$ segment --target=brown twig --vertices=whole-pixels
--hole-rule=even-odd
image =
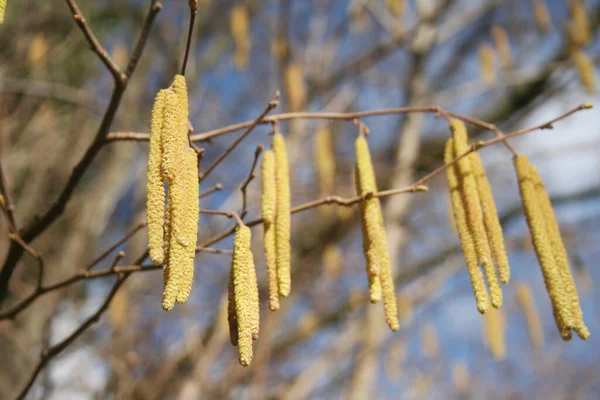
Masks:
[[[44,270],[44,261],[42,256],[36,252],[33,248],[23,241],[23,239],[19,237],[16,233],[10,233],[9,238],[13,241],[17,243],[38,262],[38,278],[37,283],[36,290],[39,290],[42,286]]]
[[[25,242],[29,243],[47,229],[49,225],[53,222],[62,214],[76,187],[95,157],[106,142],[106,138],[118,109],[130,75],[134,72],[146,44],[153,21],[161,8],[161,4],[156,0],[151,0],[150,8],[141,33],[127,68],[127,73],[122,76],[119,70],[119,79],[116,83],[109,103],[93,141],[74,168],[66,184],[58,197],[45,212],[37,215],[23,228],[19,231],[19,235]],[[8,284],[18,261],[23,253],[23,247],[16,245],[11,245],[0,273],[0,304],[6,299],[8,292]],[[82,17],[74,0],[67,0],[76,21],[90,42],[93,48],[103,60],[110,60],[110,58],[103,58],[104,51],[100,46]],[[106,67],[111,68],[109,63]]]
[[[205,191],[200,193],[199,198],[201,199],[208,196],[214,192],[219,191],[220,191],[223,189],[223,185],[220,183],[218,183],[213,186]]]
[[[242,221],[248,212],[247,201],[247,189],[252,180],[256,177],[255,171],[258,161],[259,157],[263,150],[263,146],[259,144],[256,148],[254,155],[254,159],[248,176],[242,185],[240,189],[242,193],[242,211],[240,215]]]
[[[102,253],[88,264],[85,268],[86,272],[90,270],[101,261],[105,258],[117,248],[126,242],[132,237],[146,225],[145,223],[139,223],[129,232]]]
[[[187,38],[186,47],[184,55],[184,59],[182,64],[181,75],[185,76],[186,69],[190,50],[194,25],[195,20],[198,6],[197,2],[190,2],[190,18],[188,34]]]
[[[3,204],[0,204],[0,208],[4,211],[8,222],[10,232],[16,232],[18,229],[18,227],[14,211],[14,205],[7,180],[5,172],[3,168],[2,157],[2,153],[0,148],[0,193],[4,199]]]
[[[279,91],[277,91],[259,116],[255,120],[251,121],[246,130],[212,163],[204,172],[199,175],[201,180],[205,179],[207,175],[227,157],[248,134],[252,132],[255,127],[263,122],[267,114],[277,106],[279,101]]]

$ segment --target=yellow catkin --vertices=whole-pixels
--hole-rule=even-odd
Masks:
[[[28,51],[28,58],[29,64],[33,67],[38,67],[45,63],[48,50],[48,43],[45,37],[41,34],[37,34],[31,41]]]
[[[528,285],[522,282],[518,282],[516,288],[517,298],[524,312],[526,319],[531,342],[534,349],[538,349],[542,347],[544,341],[543,330],[538,310],[536,306],[534,298],[530,288]]]
[[[592,93],[596,91],[597,84],[596,77],[596,70],[593,59],[582,51],[578,49],[571,53],[571,58],[576,67],[581,84],[585,88],[587,92]]]
[[[277,260],[277,272],[279,292],[280,296],[287,297],[291,289],[291,248],[290,243],[291,227],[290,200],[291,202],[288,158],[284,139],[281,134],[275,133],[273,141],[273,149],[275,156],[276,202],[276,213],[275,224],[276,238]]]
[[[523,206],[535,251],[542,270],[546,287],[552,303],[555,320],[560,333],[564,340],[569,340],[571,336],[570,329],[574,326],[569,299],[566,291],[553,254],[544,216],[539,203],[534,181],[532,180],[530,165],[527,156],[515,156],[514,161]]]
[[[399,327],[397,304],[390,259],[389,259],[387,238],[379,199],[372,197],[362,202],[361,208],[363,231],[367,236],[366,246],[367,260],[369,268],[368,273],[379,277],[384,306],[386,321],[392,331],[397,331]],[[357,181],[360,195],[378,192],[374,172],[367,141],[363,135],[359,135],[355,144],[357,168]]]
[[[497,266],[498,272],[501,282],[505,284],[509,282],[510,276],[510,269],[509,265],[503,237],[503,231],[498,216],[497,210],[490,185],[480,158],[477,153],[472,153],[470,156],[473,173],[475,177],[479,198],[483,212],[484,224],[490,242],[490,246]]]
[[[165,212],[165,193],[161,170],[162,156],[161,133],[163,125],[165,104],[168,97],[173,98],[174,94],[167,90],[160,90],[156,97],[152,112],[152,116],[150,133],[148,165],[147,176],[147,220],[149,244],[149,254],[152,261],[157,264],[161,264],[164,258],[163,241],[164,232],[163,227]]]
[[[576,46],[583,46],[588,44],[592,38],[588,16],[588,14],[583,0],[570,0],[571,21],[569,22],[571,37],[571,39]]]
[[[199,211],[199,201],[198,160],[197,153],[191,148],[187,148],[184,157],[182,165],[181,177],[176,178],[182,180],[182,183],[185,187],[185,214],[183,218],[185,225],[183,232],[185,236],[185,247],[186,255],[183,263],[182,270],[183,277],[181,286],[176,299],[177,303],[184,303],[190,295],[193,283],[194,271],[194,262],[198,231]]]
[[[188,146],[187,129],[187,110],[186,105],[183,101],[183,88],[179,85],[173,84],[173,89],[177,88],[178,92],[172,91],[175,96],[167,96],[165,104],[165,111],[162,135],[163,159],[162,164],[163,178],[171,182],[174,178],[178,167],[183,157],[183,153]],[[181,80],[176,79],[175,83],[181,83]]]
[[[382,291],[380,279],[378,275],[373,275],[370,271],[374,266],[380,264],[377,260],[377,254],[373,249],[370,243],[369,235],[366,229],[367,225],[365,207],[365,202],[360,202],[359,206],[361,218],[361,226],[363,251],[367,262],[367,272],[370,300],[371,303],[378,303],[382,297]],[[358,187],[358,179],[356,180],[357,186],[357,195],[361,191]],[[379,271],[378,267],[377,271]]]
[[[488,307],[489,299],[483,276],[478,264],[474,240],[467,222],[467,216],[461,193],[459,182],[457,165],[455,164],[447,168],[447,179],[451,197],[451,201],[453,213],[468,271],[474,292],[477,306],[480,313],[485,313]],[[444,156],[444,162],[449,163],[455,158],[453,138],[449,138],[446,144]]]
[[[490,293],[491,304],[497,308],[501,306],[502,302],[502,293],[496,273],[493,261],[491,249],[484,223],[477,185],[473,171],[471,154],[457,161],[460,180],[462,196],[467,216],[467,220],[468,226],[471,232],[479,262],[480,262],[485,273],[486,279]],[[469,148],[466,128],[462,121],[456,120],[452,120],[450,124],[453,135],[456,156],[465,153]]]
[[[423,349],[423,354],[427,357],[434,357],[438,354],[439,350],[439,345],[437,336],[435,328],[431,323],[427,323],[422,329],[421,334],[421,338]]]
[[[112,326],[115,330],[119,330],[123,328],[127,322],[128,316],[130,309],[130,304],[127,290],[120,289],[122,290],[117,291],[111,302],[108,312],[109,320]]]
[[[487,43],[483,43],[479,48],[479,63],[481,76],[482,80],[485,84],[489,86],[493,86],[496,81],[495,66],[495,59],[494,50],[492,46]]]
[[[397,17],[403,15],[405,11],[406,5],[406,0],[385,0],[385,3],[387,7],[391,14]]]
[[[5,13],[7,0],[0,0],[0,24],[4,23]]]
[[[413,316],[413,306],[412,301],[410,297],[406,295],[401,294],[397,296],[397,301],[398,313],[400,322],[406,325],[412,320]]]
[[[497,25],[492,27],[491,32],[495,45],[497,51],[500,56],[503,68],[508,73],[512,68],[512,54],[511,50],[510,41],[507,33],[505,29]]]
[[[253,354],[252,344],[253,338],[257,336],[258,332],[258,298],[257,296],[258,290],[254,268],[253,256],[250,250],[251,234],[250,228],[244,225],[240,225],[237,229],[236,235],[234,241],[234,247],[231,268],[233,272],[232,286],[233,290],[233,298],[235,305],[235,320],[237,323],[237,341],[239,353],[239,361],[241,365],[248,366],[252,360]],[[230,305],[232,297],[230,294]]]
[[[230,270],[228,285],[228,305],[227,309],[228,315],[228,323],[229,329],[230,341],[233,346],[238,346],[238,323],[236,311],[235,293],[234,278],[234,271],[233,266]]]
[[[323,252],[322,259],[324,271],[325,275],[331,278],[337,277],[341,269],[343,261],[343,257],[340,248],[336,244],[330,243],[325,246]]]
[[[276,234],[275,230],[276,200],[275,155],[273,150],[268,149],[263,156],[262,173],[262,212],[264,232],[264,245],[267,274],[269,289],[269,307],[271,311],[278,310],[280,306],[279,299],[279,290],[277,274],[277,263]]]
[[[571,304],[571,311],[574,323],[573,328],[583,340],[588,340],[590,333],[583,320],[583,314],[581,309],[577,290],[569,262],[567,252],[560,233],[560,229],[555,216],[550,199],[539,174],[535,166],[530,165],[530,172],[534,183],[539,204],[545,221],[552,250],[557,267],[562,279],[564,287]]]
[[[491,308],[488,312],[483,315],[484,335],[484,341],[494,357],[498,361],[502,361],[506,356],[506,342],[505,333],[506,329],[505,316],[503,310]]]
[[[248,62],[248,57],[250,46],[250,21],[247,7],[242,4],[236,4],[232,9],[230,15],[230,28],[233,40],[235,46],[234,61],[236,68],[241,69],[247,68]]]
[[[532,0],[533,11],[534,15],[534,19],[537,27],[540,32],[544,33],[550,30],[552,25],[550,14],[546,4],[545,0]]]
[[[307,96],[307,92],[304,74],[302,67],[296,63],[290,63],[286,69],[285,74],[285,80],[288,104],[291,111],[298,111],[303,109],[306,103]]]
[[[313,152],[314,156],[319,186],[319,197],[324,197],[333,194],[334,190],[335,173],[336,169],[335,157],[331,132],[327,125],[322,125],[318,127],[314,137],[314,148]],[[319,210],[325,210],[328,208],[320,207]]]

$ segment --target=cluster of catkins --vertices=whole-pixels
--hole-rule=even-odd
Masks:
[[[478,310],[482,313],[486,313],[489,304],[496,308],[500,308],[502,301],[502,292],[497,278],[503,283],[508,283],[510,272],[503,240],[503,236],[490,186],[480,159],[476,152],[472,152],[447,167],[447,178],[450,191],[453,214],[474,292]],[[552,303],[555,319],[562,338],[566,340],[571,339],[571,329],[575,330],[582,339],[587,339],[590,334],[584,323],[578,296],[565,249],[549,198],[542,181],[535,167],[529,163],[527,157],[518,155],[514,159],[523,205],[536,254],[542,270],[547,290]],[[451,120],[450,125],[453,136],[447,140],[444,159],[446,163],[450,163],[456,158],[468,152],[470,148],[465,125],[460,120]],[[486,287],[480,265],[485,273],[487,283]],[[497,266],[498,277],[494,266],[494,260]]]
[[[196,151],[189,146],[188,133],[188,97],[185,77],[177,74],[170,88],[158,91],[152,113],[149,156],[147,176],[147,218],[150,259],[157,264],[163,264],[164,282],[164,290],[162,302],[163,309],[171,311],[175,302],[184,303],[189,296],[192,287],[194,270],[194,259],[197,241],[199,210],[198,158]],[[165,211],[165,180],[168,185],[168,197]]]

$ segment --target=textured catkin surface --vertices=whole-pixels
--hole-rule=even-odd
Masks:
[[[474,240],[470,229],[467,222],[467,216],[460,188],[457,167],[456,163],[447,168],[446,172],[448,184],[450,192],[452,208],[454,219],[459,236],[468,271],[474,292],[477,306],[480,313],[485,313],[488,307],[489,299],[483,276],[478,263]],[[455,158],[454,146],[453,139],[449,138],[446,144],[444,158],[444,162],[448,163]]]
[[[264,236],[264,244],[265,258],[269,290],[269,306],[270,310],[274,311],[280,308],[279,297],[279,290],[277,274],[277,261],[276,238],[275,228],[276,198],[275,157],[273,150],[267,150],[263,157],[261,180],[262,188],[262,209]]]
[[[376,282],[372,277],[378,277],[381,294],[383,298],[386,321],[391,330],[395,331],[399,329],[397,306],[392,272],[384,223],[380,202],[379,198],[371,198],[364,201],[361,205],[361,219],[363,231],[367,238],[366,243],[363,237],[363,246],[366,253],[367,263],[367,271],[370,276],[371,301],[377,300],[379,289]],[[356,181],[361,195],[377,192],[374,170],[367,141],[362,135],[357,138],[355,146],[357,165]]]
[[[277,271],[279,292],[280,296],[287,297],[291,289],[291,258],[290,237],[291,225],[290,202],[290,185],[287,154],[285,142],[283,136],[277,132],[273,139],[273,150],[275,155],[276,183],[276,215],[275,219],[277,262]]]
[[[171,182],[175,177],[178,166],[182,161],[184,153],[188,145],[187,127],[188,121],[188,113],[187,90],[185,90],[185,80],[176,75],[172,88],[173,96],[168,96],[165,108],[165,116],[164,127],[162,132],[163,150],[163,170],[164,178]]]
[[[535,304],[534,298],[530,288],[526,283],[518,282],[516,288],[517,298],[525,314],[530,338],[533,348],[538,349],[542,347],[544,340],[543,333],[543,329],[538,310]]]
[[[163,239],[164,233],[163,227],[165,215],[165,193],[161,170],[162,158],[162,148],[161,139],[164,117],[165,100],[167,96],[167,90],[160,90],[156,97],[152,113],[149,148],[147,179],[147,188],[146,219],[148,228],[149,250],[149,254],[153,263],[157,264],[161,264],[164,259]]]
[[[517,156],[513,159],[518,180],[522,202],[535,251],[542,270],[546,287],[551,300],[556,323],[563,339],[567,340],[571,338],[570,330],[573,326],[573,319],[569,300],[552,251],[550,240],[542,211],[538,200],[534,182],[531,176],[531,168],[526,156]]]
[[[3,24],[5,18],[5,14],[6,8],[7,0],[0,0],[0,24]]]
[[[483,219],[482,211],[476,182],[472,167],[471,159],[470,155],[460,159],[457,163],[462,194],[467,216],[467,222],[473,238],[478,259],[481,264],[485,274],[490,293],[491,303],[494,307],[499,308],[502,303],[502,293],[496,273],[489,242]],[[452,130],[456,156],[463,154],[469,149],[466,127],[462,121],[456,120],[452,120],[450,125]]]
[[[567,295],[570,300],[570,304],[573,321],[573,328],[583,340],[588,340],[590,333],[584,322],[578,294],[574,279],[571,270],[566,249],[561,236],[559,226],[555,217],[551,202],[542,180],[535,166],[530,165],[530,172],[534,185],[541,211],[545,220],[550,243],[558,271],[561,277]]]
[[[483,213],[484,225],[488,235],[492,252],[497,266],[498,272],[501,282],[505,284],[509,282],[510,276],[510,268],[503,238],[503,231],[499,219],[492,191],[479,155],[475,152],[470,156],[477,189]]]

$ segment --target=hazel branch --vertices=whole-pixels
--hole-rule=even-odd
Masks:
[[[205,191],[200,193],[199,196],[200,199],[204,198],[217,191],[221,191],[223,189],[223,185],[221,183],[217,183],[210,188]]]
[[[186,47],[184,55],[184,59],[182,64],[181,75],[185,76],[186,69],[188,61],[189,54],[191,46],[194,24],[198,8],[198,1],[190,1],[189,4],[190,11],[190,15],[189,28],[187,38]]]
[[[259,157],[263,150],[263,145],[258,145],[255,150],[253,163],[250,170],[249,174],[247,178],[242,185],[240,189],[242,193],[242,213],[240,214],[241,220],[245,217],[248,211],[247,202],[247,189],[250,183],[256,176],[255,171],[258,161]]]

